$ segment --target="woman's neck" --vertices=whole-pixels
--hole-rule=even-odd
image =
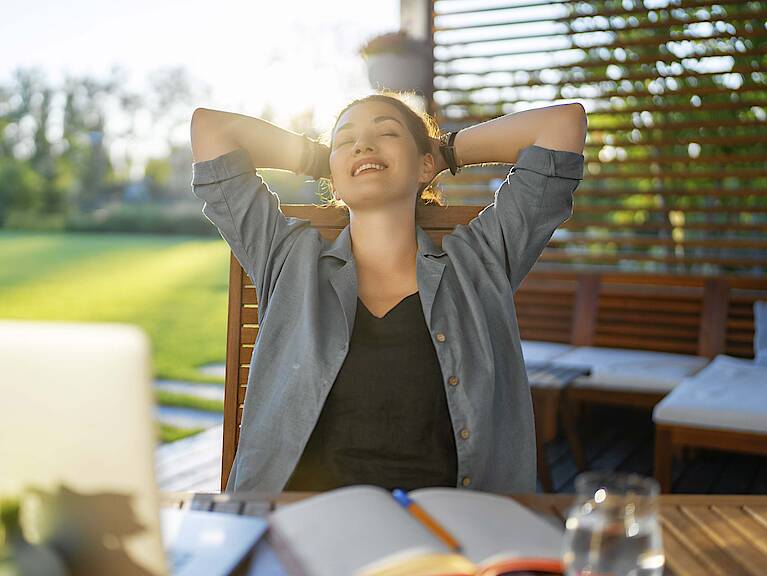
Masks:
[[[350,231],[352,243],[352,250],[357,268],[368,271],[376,271],[383,274],[390,273],[400,274],[411,271],[415,268],[416,256],[418,248],[415,224],[415,214],[412,206],[391,206],[384,210],[350,212]]]

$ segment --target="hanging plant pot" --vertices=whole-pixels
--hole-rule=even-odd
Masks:
[[[397,32],[376,37],[369,41],[360,51],[367,64],[369,81],[372,87],[378,90],[414,91],[422,95],[430,91],[432,83],[432,63],[427,42],[415,39],[402,32]]]

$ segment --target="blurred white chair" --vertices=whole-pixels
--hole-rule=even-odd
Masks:
[[[594,390],[600,396],[606,392],[622,392],[644,394],[653,397],[666,394],[685,378],[696,373],[709,363],[708,357],[644,350],[583,346],[557,356],[553,362],[571,365],[583,365],[591,367],[591,375],[578,377],[574,383],[574,388]]]
[[[531,340],[521,340],[522,351],[525,362],[536,363],[548,362],[575,348],[573,345],[554,342]]]

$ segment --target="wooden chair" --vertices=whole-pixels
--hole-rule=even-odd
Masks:
[[[232,254],[230,261],[228,320],[224,413],[222,467],[221,490],[225,488],[234,458],[239,436],[245,393],[248,381],[249,366],[258,329],[258,305],[253,283]],[[442,237],[451,232],[457,224],[466,224],[477,215],[484,206],[451,206],[447,207],[419,206],[416,211],[416,223],[423,228],[437,245],[441,245]],[[345,210],[311,205],[282,205],[281,209],[285,215],[308,220],[326,239],[333,240],[348,223],[348,215]],[[552,390],[532,388],[536,425],[536,435],[540,444],[553,440],[557,431],[558,392]],[[539,446],[538,472],[546,490],[551,489],[547,464]],[[548,336],[558,336],[559,325],[540,333],[531,329],[531,334],[544,334]]]
[[[712,359],[720,354],[753,359],[754,322],[753,309],[754,301],[767,299],[767,277],[712,277],[689,275],[618,273],[594,273],[574,271],[549,272],[534,268],[522,284],[515,298],[522,338],[566,342],[578,346],[615,347],[703,356]],[[686,447],[693,447],[764,453],[767,448],[767,438],[758,434],[701,427],[658,425],[656,429],[655,474],[665,488],[669,489],[672,456]],[[565,424],[578,469],[585,469],[586,461],[578,437],[578,415],[583,404],[595,403],[652,409],[668,392],[613,390],[585,385],[566,388],[563,400]]]

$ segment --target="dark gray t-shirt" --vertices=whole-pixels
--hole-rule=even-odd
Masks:
[[[355,484],[367,484],[407,490],[433,486],[455,487],[456,483],[457,463],[455,440],[439,362],[424,319],[418,292],[406,297],[380,318],[373,315],[359,298],[349,352],[328,395],[317,423],[294,472],[284,490],[322,491]]]

